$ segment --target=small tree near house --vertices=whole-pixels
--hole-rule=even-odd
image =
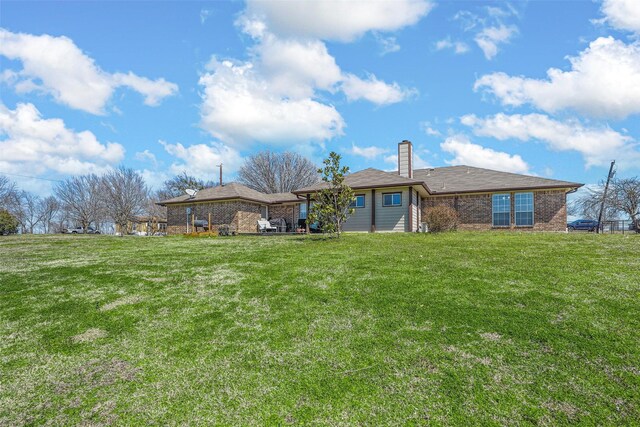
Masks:
[[[349,168],[345,166],[340,166],[341,155],[331,151],[328,158],[323,161],[324,167],[318,169],[318,173],[322,175],[322,179],[327,185],[327,187],[317,192],[315,196],[314,203],[311,208],[307,219],[310,223],[319,222],[324,233],[335,234],[339,237],[342,225],[353,211],[350,206],[354,198],[353,190],[344,182],[345,176],[349,173]]]

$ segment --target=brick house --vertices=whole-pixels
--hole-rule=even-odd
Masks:
[[[566,231],[566,195],[583,185],[577,183],[465,166],[456,166],[413,170],[413,150],[411,142],[403,141],[398,146],[398,172],[388,172],[371,168],[349,174],[344,181],[355,191],[354,212],[344,224],[344,231],[369,232],[413,232],[419,229],[425,210],[438,205],[450,206],[459,213],[461,230],[509,230]],[[233,224],[240,233],[255,232],[259,218],[283,218],[293,226],[306,217],[312,203],[314,194],[327,184],[320,182],[311,186],[288,193],[264,194],[236,183],[204,189],[191,198],[185,195],[158,203],[167,207],[167,234],[187,232],[187,208],[193,218],[208,219],[210,214],[213,227],[224,224]]]

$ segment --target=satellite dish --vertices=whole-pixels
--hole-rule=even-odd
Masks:
[[[192,189],[185,189],[186,195],[187,193],[190,197],[191,198],[195,197],[196,193],[197,195],[198,190]]]

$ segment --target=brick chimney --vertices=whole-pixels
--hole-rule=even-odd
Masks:
[[[413,148],[411,142],[407,140],[404,140],[398,144],[398,175],[409,178],[413,178]]]

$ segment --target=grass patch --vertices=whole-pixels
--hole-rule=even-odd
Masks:
[[[211,239],[86,236],[2,237],[0,248],[0,425],[143,424],[215,424],[238,425],[293,424],[338,425],[440,424],[551,425],[565,424],[636,425],[640,410],[640,236],[570,234],[454,233],[450,234],[346,234],[338,240],[293,236],[243,236]]]

